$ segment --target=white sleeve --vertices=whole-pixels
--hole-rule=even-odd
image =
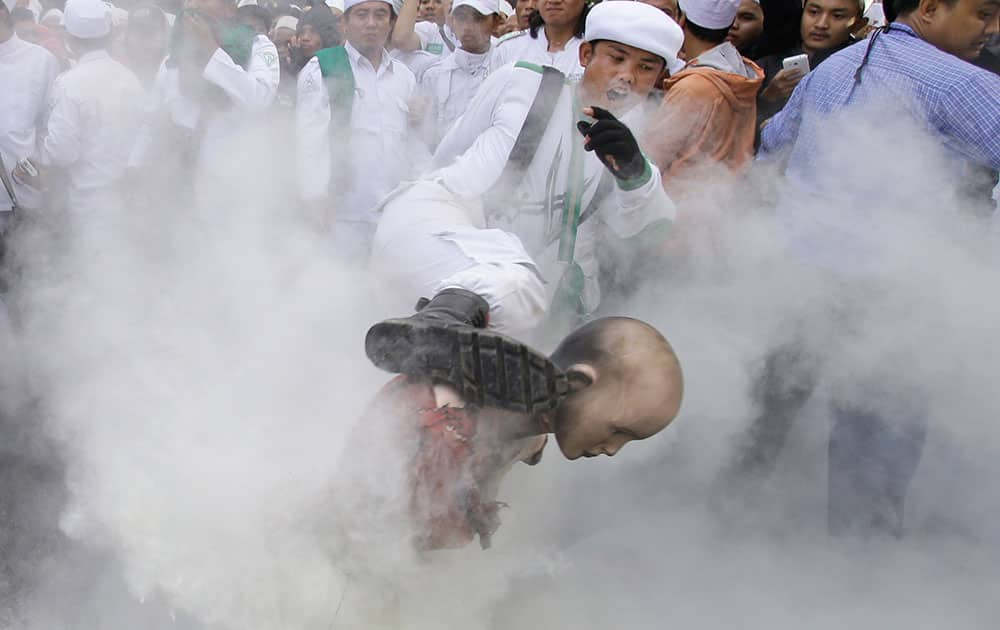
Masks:
[[[497,181],[503,171],[538,89],[542,75],[529,69],[508,66],[490,75],[477,92],[464,113],[445,135],[434,156],[433,165],[441,168],[435,173],[448,189],[461,196],[476,197],[488,191]]]
[[[58,81],[53,85],[51,109],[48,118],[45,136],[42,142],[40,160],[42,164],[65,167],[76,162],[80,154],[81,114],[77,103],[73,101],[67,93],[64,83]]]
[[[438,32],[438,28],[437,24],[433,22],[424,21],[414,23],[414,31],[420,42],[420,46],[421,50],[425,50],[427,46]]]
[[[234,62],[228,54],[220,48],[215,51],[202,73],[203,78],[223,89],[236,106],[244,110],[259,111],[269,107],[273,102],[276,95],[280,77],[277,49],[265,36],[257,35],[254,40],[250,59],[246,70]]]
[[[676,216],[676,207],[663,188],[659,169],[647,159],[644,174],[634,179],[625,181],[615,178],[615,186],[603,208],[600,211],[600,220],[612,230],[614,234],[620,238],[627,238],[637,235],[647,227],[661,220],[673,222]]]
[[[312,57],[298,75],[295,134],[298,187],[300,196],[304,200],[320,200],[328,194],[332,165],[330,134],[331,111],[328,92],[322,77],[318,59]]]
[[[166,102],[166,95],[167,71],[165,63],[161,63],[149,93],[145,98],[140,127],[131,153],[128,162],[128,167],[137,168],[146,166],[150,161],[150,155],[156,126]]]

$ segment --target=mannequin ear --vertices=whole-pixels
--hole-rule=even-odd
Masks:
[[[570,390],[572,392],[580,391],[594,384],[598,378],[597,372],[591,364],[579,363],[571,365],[566,371],[566,374]]]

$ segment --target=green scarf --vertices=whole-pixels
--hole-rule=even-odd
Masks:
[[[343,127],[349,126],[351,117],[356,85],[347,51],[343,46],[320,49],[315,55],[319,63],[322,75],[328,90],[333,121]]]

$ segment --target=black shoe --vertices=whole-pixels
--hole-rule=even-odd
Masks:
[[[455,387],[467,403],[528,414],[555,409],[568,392],[565,374],[543,354],[511,337],[486,329],[489,306],[480,295],[460,289],[446,289],[430,300],[418,305],[419,311],[409,318],[389,319],[374,325],[367,333],[365,344],[367,356],[376,366],[389,372],[428,377]]]

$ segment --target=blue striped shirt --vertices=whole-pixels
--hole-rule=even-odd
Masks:
[[[1000,77],[947,53],[918,37],[909,26],[896,22],[873,42],[860,42],[832,56],[800,82],[784,109],[772,118],[762,132],[761,155],[791,149],[786,175],[812,189],[821,168],[816,162],[819,151],[839,130],[827,118],[852,106],[873,103],[897,106],[942,140],[947,147],[967,160],[1000,171]],[[870,55],[860,74],[860,83],[855,84],[855,76],[870,45]]]

